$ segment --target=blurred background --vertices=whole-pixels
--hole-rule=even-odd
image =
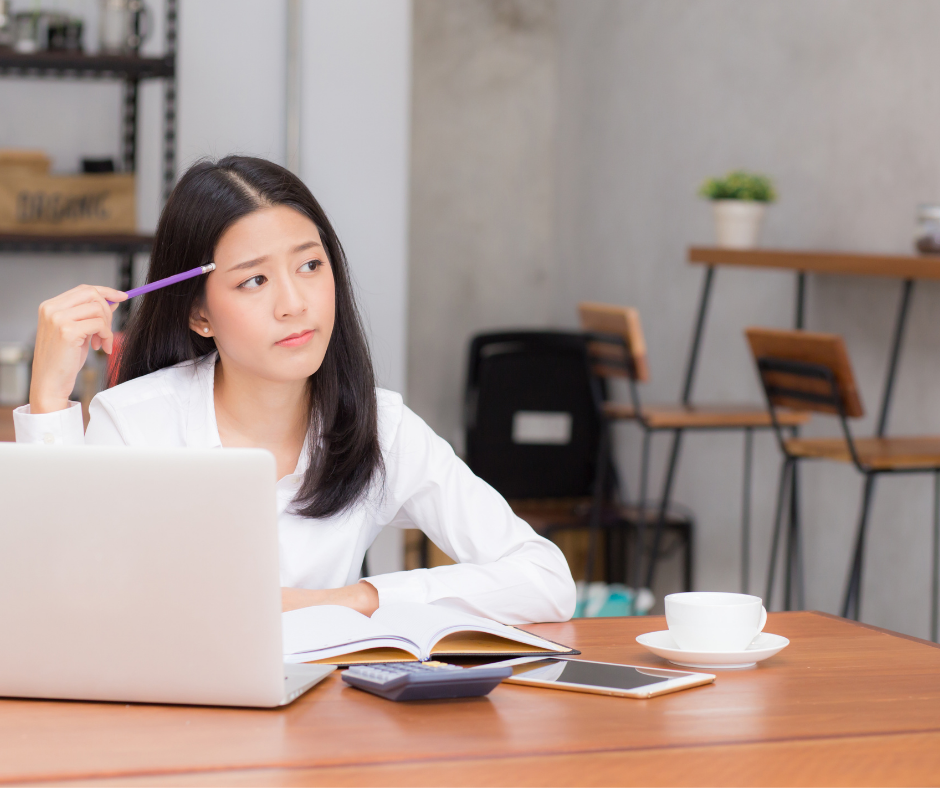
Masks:
[[[298,172],[333,219],[356,279],[381,386],[393,389],[462,455],[467,455],[469,342],[474,335],[506,329],[579,333],[579,302],[635,307],[642,320],[650,375],[640,386],[644,401],[679,403],[706,266],[689,262],[689,249],[718,246],[715,212],[698,190],[705,179],[739,169],[766,175],[775,187],[756,240],[721,244],[761,249],[885,255],[883,276],[811,273],[805,277],[804,326],[844,337],[867,416],[853,425],[860,436],[875,431],[904,277],[890,275],[891,260],[917,256],[914,244],[940,195],[940,54],[932,34],[940,25],[940,4],[928,0],[293,0],[146,0],[146,11],[132,0],[0,0],[6,22],[0,46],[0,349],[6,384],[0,429],[7,440],[40,301],[81,283],[141,283],[147,274],[147,246],[162,205],[166,169],[177,175],[199,157],[241,153],[267,157]],[[874,497],[865,560],[862,621],[919,636],[930,636],[933,498],[930,473],[881,479]],[[794,326],[797,268],[718,265],[698,357],[693,400],[763,404],[763,394],[743,328]],[[672,492],[677,519],[692,525],[694,589],[741,591],[743,431],[686,432]],[[803,606],[839,614],[850,567],[863,477],[849,463],[803,462],[799,474]],[[926,276],[913,293],[898,363],[887,434],[940,434],[940,284]],[[134,177],[121,205],[132,205],[130,225],[66,227],[48,204],[36,227],[21,227],[24,207],[13,194],[4,215],[3,179],[22,190],[22,178],[56,178],[109,167]],[[764,428],[753,435],[748,591],[764,595],[782,454],[773,432]],[[592,577],[609,591],[644,586],[634,565],[637,516],[605,518]],[[629,418],[605,424],[613,440],[609,468],[621,484],[602,496],[623,505],[638,494],[643,431]],[[368,556],[372,573],[446,560],[412,534],[384,533]],[[589,542],[584,509],[574,503],[558,539],[580,579]],[[649,498],[659,501],[673,433],[665,430],[651,439]],[[684,587],[679,547],[666,557],[653,587],[656,612],[663,594]],[[812,419],[804,435],[836,434],[828,419]],[[42,186],[81,196],[92,180]],[[627,386],[615,380],[605,394],[628,403]],[[556,445],[565,438],[515,438],[515,443]],[[103,379],[88,377],[87,399]]]

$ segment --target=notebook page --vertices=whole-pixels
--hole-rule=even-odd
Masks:
[[[285,658],[304,654],[304,660],[336,656],[363,648],[384,646],[402,648],[418,656],[418,648],[399,632],[385,628],[382,624],[347,607],[334,605],[321,605],[282,613],[282,629],[283,651]],[[294,658],[286,661],[299,661]]]
[[[371,620],[380,625],[385,633],[393,632],[405,636],[419,646],[422,660],[429,658],[431,650],[438,641],[450,634],[463,631],[479,631],[503,637],[509,640],[553,651],[559,650],[557,645],[529,633],[474,615],[441,606],[412,603],[398,603],[378,608]]]

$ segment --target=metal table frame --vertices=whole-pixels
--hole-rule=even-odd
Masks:
[[[832,253],[793,252],[766,250],[738,250],[692,247],[689,251],[689,262],[706,264],[683,381],[682,405],[691,404],[697,365],[717,266],[723,265],[794,270],[796,274],[794,328],[805,328],[806,280],[807,273],[884,276],[903,279],[894,325],[875,435],[882,438],[887,430],[893,392],[915,281],[920,278],[940,279],[940,258]],[[788,571],[785,576],[784,605],[786,610],[804,607],[804,586],[800,527],[799,486],[798,474],[794,468],[790,483],[790,507],[786,549]],[[854,581],[864,550],[864,541],[874,482],[866,486],[856,539],[849,587],[842,609],[846,616],[852,602],[857,615],[859,589]],[[682,429],[675,429],[673,433],[662,490],[661,505],[665,510],[671,498],[682,442]],[[742,580],[747,583],[749,572],[750,526],[750,496],[746,494],[742,522]],[[654,539],[646,574],[646,587],[652,587],[663,524],[661,517],[657,520]],[[753,431],[745,430],[745,489],[749,491],[753,446]],[[785,479],[781,478],[781,502],[784,495]],[[772,587],[764,601],[770,607]],[[771,576],[777,556],[771,555]]]

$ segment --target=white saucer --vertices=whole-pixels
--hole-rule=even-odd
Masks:
[[[760,633],[744,651],[730,652],[698,651],[686,651],[679,648],[668,630],[645,633],[637,637],[636,641],[654,653],[675,664],[687,667],[702,668],[744,669],[756,666],[757,662],[762,661],[776,654],[789,644],[789,640],[784,637],[764,632]]]

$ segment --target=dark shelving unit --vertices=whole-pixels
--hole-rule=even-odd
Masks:
[[[81,53],[42,52],[31,54],[21,54],[8,49],[0,49],[0,77],[69,79],[116,80],[123,85],[123,100],[121,120],[122,140],[121,163],[123,172],[134,173],[137,168],[138,97],[140,81],[147,79],[162,79],[164,84],[162,176],[163,198],[167,197],[175,182],[176,146],[176,76],[177,0],[165,0],[166,19],[165,24],[166,52],[162,57],[142,57],[135,53],[124,55],[93,55]],[[112,253],[119,257],[117,288],[126,290],[132,287],[133,254],[149,252],[153,244],[153,236],[140,234],[67,235],[48,234],[44,235],[0,233],[0,253],[65,253],[69,254]],[[120,321],[127,319],[123,305]]]
[[[0,233],[0,253],[52,253],[91,254],[112,253],[120,255],[129,255],[151,251],[154,236],[133,234],[115,234],[43,235]]]

